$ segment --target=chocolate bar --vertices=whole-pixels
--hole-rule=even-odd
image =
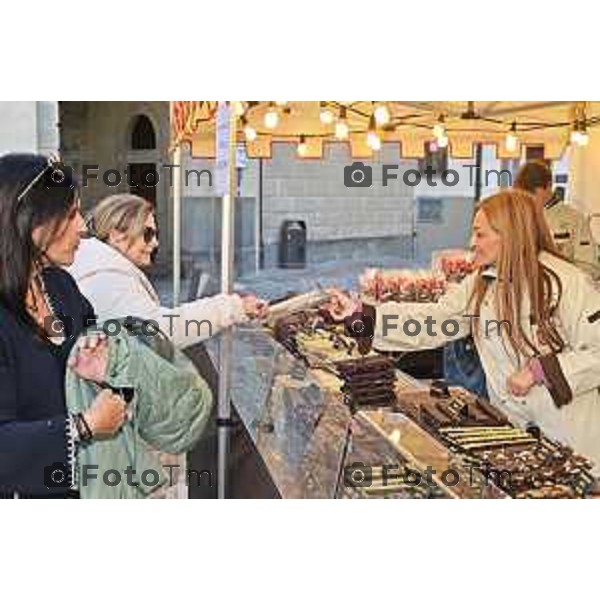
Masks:
[[[335,367],[344,381],[342,388],[347,402],[353,409],[366,406],[389,406],[394,404],[395,400],[394,386],[396,377],[393,361],[386,357],[379,357],[375,356],[352,360],[339,361],[335,363]]]

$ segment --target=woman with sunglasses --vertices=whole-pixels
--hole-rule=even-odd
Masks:
[[[85,295],[89,299],[101,321],[115,318],[134,317],[156,322],[161,330],[180,348],[190,346],[209,337],[225,327],[262,314],[263,308],[262,303],[253,297],[242,298],[236,294],[223,294],[186,303],[173,309],[161,306],[158,294],[142,270],[151,265],[153,257],[159,245],[154,209],[150,203],[139,196],[128,194],[118,194],[107,197],[98,204],[90,214],[89,227],[92,238],[83,240],[70,271]]]
[[[75,342],[86,325],[94,321],[94,311],[69,274],[61,268],[72,263],[84,226],[80,211],[77,190],[72,181],[61,178],[66,172],[43,156],[24,154],[8,154],[0,158],[0,316],[0,497],[63,497],[71,495],[68,487],[75,450],[81,434],[103,435],[115,433],[125,420],[126,404],[108,389],[101,392],[90,409],[82,415],[67,415],[64,384],[68,358]],[[80,341],[83,349],[89,340]]]
[[[187,303],[172,309],[161,306],[158,295],[142,269],[148,268],[158,247],[157,226],[152,205],[141,197],[129,194],[119,194],[105,198],[92,211],[88,224],[92,238],[83,240],[70,271],[93,306],[100,321],[131,317],[157,323],[162,332],[169,336],[177,347],[184,348],[216,395],[218,376],[204,348],[199,343],[226,327],[250,318],[262,317],[265,305],[254,297],[242,298],[235,294],[221,294]],[[216,421],[212,419],[204,438],[186,459],[182,456],[174,457],[164,456],[166,463],[182,465],[187,462],[192,470],[215,472]],[[182,483],[170,487],[167,493],[169,498],[186,498],[189,493],[196,497],[213,497],[216,489],[197,488],[185,489]]]

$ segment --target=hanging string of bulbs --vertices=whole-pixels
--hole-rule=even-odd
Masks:
[[[282,138],[298,139],[297,154],[302,157],[308,154],[308,138],[335,139],[339,141],[347,140],[350,134],[364,134],[367,146],[375,153],[382,148],[382,134],[406,126],[431,129],[431,125],[413,121],[424,117],[423,111],[393,118],[386,102],[371,102],[371,111],[367,112],[358,106],[365,102],[344,104],[330,101],[320,101],[319,119],[323,126],[334,126],[331,134],[277,135]],[[508,124],[504,121],[478,115],[474,112],[473,103],[469,103],[470,110],[462,116],[463,120],[474,119],[496,125],[494,129],[477,129],[481,133],[498,133],[498,126],[508,127],[503,144],[508,152],[515,152],[519,144],[519,132],[524,133],[535,130],[562,127],[571,127],[570,142],[575,146],[586,146],[589,141],[588,127],[600,123],[600,117],[587,118],[583,109],[579,108],[574,121],[550,123],[534,121],[513,121]],[[247,142],[253,142],[260,136],[271,136],[283,117],[294,112],[287,101],[270,101],[263,117],[263,123],[266,131],[258,131],[248,120],[249,113],[263,103],[256,101],[238,101],[233,103],[234,112],[239,118],[244,137]],[[432,128],[433,148],[446,148],[449,143],[449,133],[471,130],[455,126],[448,132],[446,124],[446,115],[441,112]],[[348,112],[367,121],[367,129],[350,129],[348,119]]]

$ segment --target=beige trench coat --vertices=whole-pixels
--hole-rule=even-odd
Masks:
[[[523,399],[512,396],[507,387],[507,378],[521,367],[509,343],[504,344],[499,331],[499,326],[495,308],[495,277],[491,281],[481,307],[480,334],[474,337],[486,376],[490,401],[504,411],[516,425],[522,426],[529,422],[535,422],[549,436],[565,443],[594,461],[596,477],[600,475],[600,293],[586,274],[573,265],[552,255],[541,253],[540,260],[557,274],[561,281],[563,290],[558,309],[557,324],[567,348],[555,357],[542,349],[542,362],[549,387],[535,385]],[[460,284],[453,286],[437,304],[425,304],[388,302],[378,306],[373,343],[378,350],[406,351],[438,347],[445,343],[471,334],[472,321],[469,303],[476,275],[471,275]],[[523,327],[531,339],[535,339],[535,328],[530,325],[528,305],[526,301],[523,307]],[[414,336],[416,325],[411,323],[406,333],[403,325],[409,318],[421,323],[421,332]],[[437,323],[428,327],[423,324],[429,316]],[[457,329],[456,335],[443,335],[442,324],[446,321],[445,333],[451,334]]]

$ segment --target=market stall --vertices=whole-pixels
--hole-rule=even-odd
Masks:
[[[344,334],[343,325],[327,323],[319,315],[323,294],[308,294],[274,310],[267,327],[238,327],[233,331],[231,365],[230,395],[234,411],[278,498],[503,498],[507,497],[568,498],[589,496],[594,482],[588,461],[542,433],[514,428],[503,413],[464,389],[437,382],[418,381],[396,369],[392,358],[371,352],[366,357],[357,352],[356,341]],[[248,482],[247,487],[234,486],[233,497],[255,497],[262,495],[255,479],[232,464],[231,478]],[[211,353],[218,362],[218,340],[211,341]]]
[[[345,469],[355,461],[381,465],[392,459],[412,470],[430,467],[424,457],[438,465],[455,464],[456,457],[475,448],[484,453],[476,456],[468,452],[468,465],[478,460],[500,465],[524,460],[541,478],[529,487],[523,484],[513,495],[539,493],[547,497],[587,493],[589,464],[551,440],[512,428],[502,415],[489,415],[480,401],[459,399],[459,414],[475,419],[466,426],[483,429],[465,432],[460,418],[435,427],[420,415],[439,412],[438,405],[411,413],[396,385],[402,380],[412,396],[429,398],[436,393],[395,370],[394,362],[384,368],[375,356],[362,357],[347,337],[320,327],[306,327],[306,312],[295,311],[271,323],[270,331],[241,330],[226,334],[211,348],[220,372],[219,423],[221,428],[220,495],[224,496],[228,430],[231,426],[230,401],[282,497],[339,497]],[[215,158],[219,192],[223,197],[222,292],[232,291],[233,229],[236,189],[235,146],[243,140],[249,157],[270,157],[273,141],[296,143],[298,156],[305,158],[322,158],[324,142],[348,143],[352,158],[372,157],[385,142],[399,142],[403,158],[421,158],[429,141],[461,158],[475,157],[478,143],[495,143],[499,158],[520,157],[523,146],[542,145],[544,158],[559,158],[568,145],[584,149],[600,119],[589,102],[520,103],[516,102],[292,102],[220,102],[201,101],[172,103],[173,149],[177,156],[182,143],[191,143],[192,155]],[[358,367],[349,364],[345,374],[339,359],[326,354],[331,350],[360,365],[377,364],[389,389],[381,391],[375,412],[348,402],[347,388],[357,388],[349,374]],[[425,289],[402,286],[402,273],[368,281],[376,297],[390,293],[439,296],[447,280],[429,282]],[[181,188],[175,187],[174,302],[179,299]],[[519,447],[519,456],[486,453],[490,446],[476,446],[483,436],[491,447]],[[471,486],[459,493],[437,480],[441,495],[472,497]],[[507,493],[492,483],[476,494],[492,495]],[[298,328],[286,340],[277,329],[287,325]],[[458,393],[443,389],[444,393],[452,409]],[[419,439],[421,445],[409,449],[398,440]],[[554,487],[549,483],[547,461],[553,458]],[[331,343],[321,364],[318,360],[319,348]],[[477,435],[478,440],[460,438],[466,433]],[[390,291],[380,287],[391,283]],[[458,431],[449,431],[458,423]]]

